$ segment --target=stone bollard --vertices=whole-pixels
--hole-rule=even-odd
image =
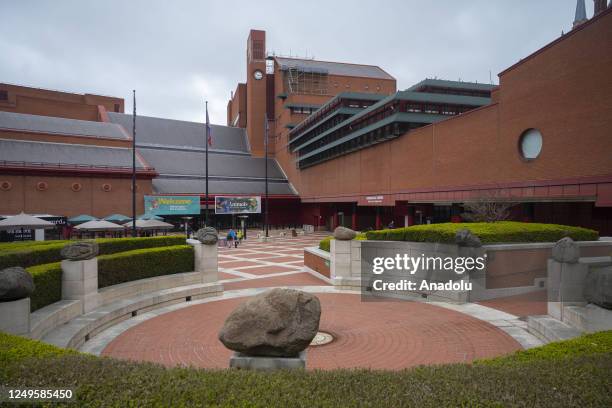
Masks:
[[[218,281],[218,249],[217,245],[218,239],[218,233],[213,227],[206,227],[197,231],[197,239],[199,242],[193,242],[195,261],[195,271],[202,273],[202,279],[203,283],[210,283]]]
[[[11,267],[0,271],[0,332],[4,332],[17,335],[27,335],[30,331],[30,299],[29,297],[34,290],[34,285],[32,277],[24,268],[18,267]]]
[[[336,286],[343,288],[358,288],[360,285],[360,278],[354,277],[351,271],[352,255],[352,240],[356,237],[356,232],[350,229],[343,227],[338,227],[334,230],[333,239],[330,243],[330,276]],[[355,272],[360,274],[360,270]]]
[[[585,282],[588,271],[588,265],[579,263],[580,250],[577,244],[571,238],[567,237],[558,241],[552,249],[552,258],[548,260],[547,267],[548,315],[559,320],[563,320],[563,311],[565,306],[582,305],[586,304],[584,293]]]
[[[93,241],[81,241],[68,244],[62,249],[61,254],[64,259],[61,263],[62,273],[62,300],[77,300],[81,301],[82,309],[82,313],[88,313],[97,307],[99,302],[98,295],[98,264],[96,256],[98,255],[98,244]]]

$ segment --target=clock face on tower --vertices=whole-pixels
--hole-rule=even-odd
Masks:
[[[254,78],[257,80],[261,80],[263,78],[263,74],[262,71],[258,70],[255,70],[253,74]]]

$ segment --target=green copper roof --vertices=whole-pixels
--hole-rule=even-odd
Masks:
[[[482,91],[490,91],[496,86],[494,85],[481,83],[471,82],[456,81],[437,79],[426,79],[406,89],[408,91],[413,91],[417,90],[422,87],[428,86],[435,87],[457,89],[473,90]]]
[[[294,103],[286,103],[284,106],[284,108],[302,108],[319,109],[321,105],[317,104]]]

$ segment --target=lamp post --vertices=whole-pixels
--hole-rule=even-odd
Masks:
[[[269,128],[268,121],[266,117],[265,122],[265,181],[265,210],[264,215],[265,237],[268,238],[269,236],[268,213],[269,200],[268,195],[268,148]]]
[[[133,118],[132,141],[132,237],[136,237],[137,234],[136,229],[136,141],[136,103],[135,90],[133,90]]]

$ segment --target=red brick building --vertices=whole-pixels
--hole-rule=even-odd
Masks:
[[[302,223],[335,226],[341,224],[359,229],[384,226],[392,220],[398,225],[457,220],[465,202],[490,198],[515,202],[512,217],[523,220],[562,223],[596,228],[604,234],[612,234],[612,79],[609,68],[612,64],[612,12],[609,8],[499,74],[500,85],[492,90],[490,103],[475,109],[469,109],[400,133],[390,128],[383,128],[365,143],[350,145],[350,140],[357,140],[363,127],[359,121],[374,127],[404,105],[378,102],[340,123],[347,131],[333,130],[312,153],[291,148],[291,128],[305,126],[287,111],[288,106],[315,106],[331,99],[342,90],[388,94],[395,92],[395,80],[382,78],[368,79],[351,75],[334,79],[328,70],[327,88],[317,96],[307,91],[287,92],[287,60],[269,56],[274,68],[261,81],[275,81],[274,104],[270,102],[270,93],[263,85],[255,96],[249,93],[248,83],[254,81],[255,72],[264,68],[248,65],[246,129],[253,144],[261,145],[261,117],[257,118],[255,129],[249,134],[249,103],[267,107],[267,117],[274,132],[275,156],[302,200]],[[310,68],[313,75],[325,76],[325,67],[315,61],[293,61],[305,76]],[[440,89],[425,89],[424,94],[431,102],[432,93],[445,93]],[[326,116],[314,108],[311,117]],[[462,87],[461,83],[448,83],[449,87]],[[316,157],[328,150],[328,158]],[[396,97],[399,103],[403,96],[400,91]],[[328,87],[338,81],[340,86]],[[314,156],[315,163],[307,163]],[[441,108],[430,112],[441,113]]]
[[[428,79],[399,92],[395,78],[378,66],[281,57],[266,54],[265,31],[251,30],[246,47],[247,80],[236,87],[227,106],[227,126],[213,125],[214,143],[209,157],[211,195],[262,195],[264,191],[265,135],[268,127],[271,224],[312,224],[331,228],[341,224],[358,229],[380,228],[393,220],[396,226],[459,220],[465,203],[485,199],[512,202],[514,219],[581,225],[597,229],[604,235],[612,235],[612,53],[612,9],[602,9],[590,20],[577,15],[574,29],[499,74],[499,86]],[[124,114],[123,99],[86,94],[82,95],[0,84],[0,215],[22,211],[70,216],[82,213],[103,216],[113,213],[130,213],[131,116]],[[204,195],[204,125],[199,123],[138,116],[137,120],[138,184],[138,205],[141,212],[143,194]]]

